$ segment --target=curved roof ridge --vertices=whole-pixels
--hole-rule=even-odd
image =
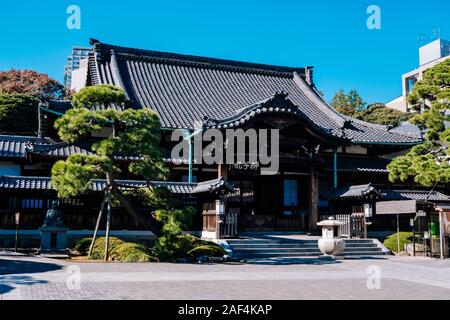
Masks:
[[[260,72],[263,71],[277,73],[291,76],[295,72],[306,75],[306,67],[291,67],[276,65],[243,61],[229,59],[215,58],[195,55],[174,53],[154,50],[133,48],[132,47],[118,46],[104,43],[97,40],[91,39],[91,42],[94,46],[94,50],[106,52],[110,52],[112,50],[119,55],[129,55],[142,58],[159,59],[163,61],[174,63],[178,62],[195,64],[199,67],[222,67],[239,69],[256,72]]]

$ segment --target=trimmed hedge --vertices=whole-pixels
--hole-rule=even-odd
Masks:
[[[101,237],[97,239],[96,240],[90,258],[93,260],[99,260],[104,259],[105,253],[105,237]],[[125,242],[119,239],[114,237],[110,237],[109,240],[109,255],[111,258],[114,254],[117,247]]]
[[[226,255],[226,251],[219,245],[213,242],[203,240],[191,235],[187,234],[185,235],[178,235],[171,239],[164,237],[159,238],[152,249],[155,256],[162,261],[175,261],[178,259],[194,259],[200,256],[209,256],[214,257]],[[209,247],[206,249],[196,249],[200,247]]]
[[[398,253],[398,246],[397,233],[394,233],[386,238],[383,243],[385,247],[386,247],[393,252]],[[400,239],[400,252],[404,251],[405,245],[409,244],[413,242],[412,240],[413,234],[412,232],[401,232],[399,233]]]
[[[202,240],[191,235],[178,235],[172,241],[164,237],[160,237],[153,248],[149,249],[145,244],[126,242],[114,237],[110,237],[109,248],[109,256],[111,260],[122,262],[147,262],[168,261],[175,261],[178,259],[185,259],[189,260],[204,256],[209,257],[222,257],[228,253],[220,246],[213,242]],[[100,260],[104,259],[105,249],[105,238],[101,237],[96,239],[91,255],[90,259],[95,260]],[[92,239],[93,238],[82,238],[77,243],[74,249],[83,255],[87,255]]]
[[[92,241],[92,238],[83,238],[79,240],[78,240],[74,248],[74,250],[81,254],[82,255],[87,255]]]
[[[159,261],[152,256],[149,249],[145,246],[141,244],[135,243],[123,243],[115,247],[114,251],[111,255],[111,259],[122,262],[154,262]]]
[[[209,245],[201,245],[194,248],[189,251],[188,250],[188,255],[193,258],[198,258],[202,256],[213,257],[220,257],[224,256],[227,252],[221,247],[217,245],[213,244],[215,245],[207,244]]]

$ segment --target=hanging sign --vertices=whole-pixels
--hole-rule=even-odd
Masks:
[[[16,212],[15,215],[15,224],[18,225],[19,225],[20,221],[20,212]]]
[[[418,212],[417,210],[416,217],[424,217],[426,216],[426,212],[422,210],[419,210]]]

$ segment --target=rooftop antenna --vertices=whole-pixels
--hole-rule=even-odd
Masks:
[[[440,28],[435,28],[437,29],[433,29],[433,33],[432,40],[435,40],[440,39],[441,33],[441,32]]]

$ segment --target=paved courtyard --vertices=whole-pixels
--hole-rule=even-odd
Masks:
[[[301,259],[297,258],[254,261],[246,264],[182,264],[148,263],[143,264],[68,262],[37,257],[15,256],[0,256],[0,299],[218,299],[222,300],[233,299],[400,299],[450,299],[450,260],[441,261],[422,258],[396,257],[384,257],[375,259],[352,259],[329,263],[314,259]]]

